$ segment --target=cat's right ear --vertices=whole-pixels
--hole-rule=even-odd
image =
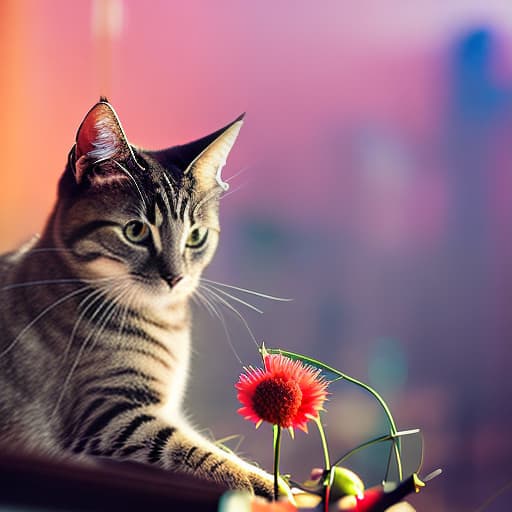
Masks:
[[[83,180],[87,170],[105,160],[112,159],[123,161],[133,154],[118,117],[113,108],[103,97],[87,114],[78,129],[74,151],[74,166],[76,183],[80,184]]]

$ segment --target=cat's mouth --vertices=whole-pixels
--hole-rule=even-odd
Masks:
[[[139,291],[141,296],[150,301],[154,301],[172,303],[183,301],[189,298],[192,294],[197,285],[197,280],[188,275],[168,276],[158,278],[146,276],[140,273],[132,273],[133,287]]]
[[[149,275],[142,272],[130,271],[124,263],[103,257],[97,259],[87,265],[88,274],[87,279],[99,281],[103,284],[112,286],[116,296],[121,295],[117,300],[121,302],[129,301],[144,304],[150,307],[176,304],[187,300],[194,292],[198,285],[198,278],[188,274],[167,274],[161,275],[157,274]]]

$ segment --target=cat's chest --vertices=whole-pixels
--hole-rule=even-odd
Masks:
[[[181,312],[169,314],[167,318],[140,314],[116,323],[111,328],[108,341],[111,347],[113,356],[133,363],[155,372],[170,375],[179,372],[180,366],[188,364],[190,345],[190,333],[188,316]]]
[[[80,399],[93,400],[106,389],[121,391],[155,409],[165,409],[175,414],[180,408],[186,385],[189,364],[190,344],[189,323],[148,321],[142,317],[126,319],[124,325],[114,324],[112,329],[108,328],[105,339],[98,343],[96,349],[86,356],[77,370],[73,395],[77,395]]]
[[[147,357],[140,361],[141,365],[156,378],[154,386],[159,388],[162,398],[161,407],[173,415],[180,410],[186,386],[189,368],[190,352],[190,332],[188,323],[175,324],[163,328],[153,325],[148,325],[145,332],[152,338],[151,349],[160,355],[161,359],[154,361]]]

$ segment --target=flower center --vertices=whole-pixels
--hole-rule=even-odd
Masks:
[[[256,387],[252,399],[252,406],[257,415],[263,420],[275,425],[278,425],[286,428],[292,426],[295,417],[301,405],[302,399],[302,392],[298,384],[293,380],[287,380],[277,377],[274,377],[261,381]]]

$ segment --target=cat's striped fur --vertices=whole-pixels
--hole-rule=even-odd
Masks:
[[[156,152],[143,151],[129,145],[114,110],[104,98],[87,115],[80,128],[59,187],[58,201],[41,236],[15,252],[0,257],[0,444],[57,455],[71,452],[79,456],[99,455],[141,461],[223,483],[232,488],[248,488],[265,495],[272,495],[271,476],[204,439],[188,425],[182,414],[182,399],[188,370],[190,346],[190,313],[188,303],[197,286],[200,274],[215,252],[219,232],[218,205],[223,186],[220,171],[241,127],[241,118],[216,133],[190,144]]]

